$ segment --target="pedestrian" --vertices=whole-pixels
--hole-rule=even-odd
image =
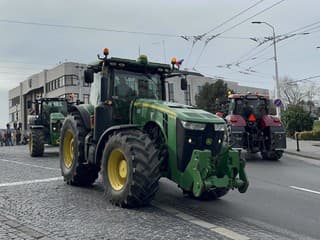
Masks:
[[[17,128],[16,133],[16,145],[20,145],[21,139],[21,132],[20,128]]]
[[[4,144],[4,138],[3,133],[4,132],[0,131],[0,143],[2,147]]]
[[[6,133],[6,145],[13,146],[12,137],[12,132],[10,128],[10,124],[5,125],[7,126]]]

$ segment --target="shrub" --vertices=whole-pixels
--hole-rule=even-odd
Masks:
[[[309,131],[312,130],[313,122],[309,112],[305,111],[301,106],[295,105],[291,105],[293,106],[289,106],[283,114],[281,119],[286,127],[287,134],[290,136],[294,136],[295,132]]]
[[[313,130],[319,130],[320,132],[320,120],[315,120],[313,124]]]
[[[318,131],[305,131],[300,133],[299,135],[301,140],[320,140],[320,130]]]

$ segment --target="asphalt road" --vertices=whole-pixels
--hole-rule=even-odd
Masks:
[[[247,172],[249,176],[250,186],[247,193],[243,194],[233,191],[218,201],[214,202],[201,202],[191,199],[182,198],[180,191],[173,187],[174,184],[167,182],[169,181],[162,182],[161,190],[157,197],[163,202],[170,202],[171,205],[179,209],[179,204],[182,200],[185,205],[185,211],[192,208],[194,213],[201,212],[203,218],[214,223],[216,218],[221,221],[232,222],[243,226],[254,225],[259,228],[264,229],[264,232],[275,233],[294,239],[301,238],[303,239],[308,236],[320,240],[320,167],[316,164],[312,164],[299,160],[295,156],[285,155],[279,162],[262,161],[258,155],[247,161]],[[295,233],[301,236],[294,236]],[[308,190],[317,192],[308,192]]]
[[[44,158],[32,158],[28,156],[26,146],[0,148],[0,237],[23,239],[35,239],[39,236],[55,239],[67,238],[74,239],[213,239],[320,239],[320,164],[314,160],[303,161],[297,157],[286,155],[278,162],[263,161],[256,156],[247,161],[247,171],[250,182],[248,193],[242,194],[236,191],[232,191],[220,200],[211,202],[200,201],[183,196],[175,184],[165,179],[161,179],[160,189],[150,207],[136,210],[121,209],[113,206],[104,199],[101,185],[98,181],[93,188],[79,188],[67,186],[60,178],[57,148],[51,148]],[[215,228],[214,232],[205,228],[205,223],[200,226],[194,223],[201,219]],[[37,179],[47,179],[47,182],[34,183]],[[28,231],[34,234],[25,235]],[[233,236],[233,231],[239,235]],[[230,230],[231,234],[224,234]],[[172,209],[178,212],[173,213]]]

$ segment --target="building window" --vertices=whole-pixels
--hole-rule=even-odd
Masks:
[[[57,89],[58,87],[57,80],[55,80],[57,79],[53,80],[54,84],[54,89]]]
[[[59,83],[59,86],[62,87],[65,85],[64,78],[64,76],[63,76],[58,79]]]
[[[16,105],[20,104],[20,96],[18,96],[16,97],[12,99],[11,98],[10,105],[11,103],[10,107],[16,106]]]
[[[190,85],[187,85],[187,90],[184,91],[185,99],[185,104],[187,105],[191,105],[191,101],[190,90]]]
[[[69,76],[65,76],[65,86],[72,86],[73,85],[72,81],[72,77],[70,74]]]
[[[203,86],[197,86],[197,94],[199,94],[202,89]]]
[[[78,84],[78,77],[75,75],[67,75],[63,78],[65,78],[65,86],[77,86]]]
[[[83,102],[86,104],[90,103],[89,102],[90,95],[88,94],[83,94]]]
[[[168,100],[169,102],[173,102],[174,100],[174,85],[173,83],[169,83],[168,86]]]
[[[54,84],[52,80],[50,83],[50,91],[53,91],[54,89]]]

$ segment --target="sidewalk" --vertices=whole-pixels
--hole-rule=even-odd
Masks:
[[[298,156],[320,160],[320,141],[311,141],[299,140],[299,143],[300,151],[296,151],[297,149],[296,139],[287,138],[287,149],[285,149],[285,153]]]

